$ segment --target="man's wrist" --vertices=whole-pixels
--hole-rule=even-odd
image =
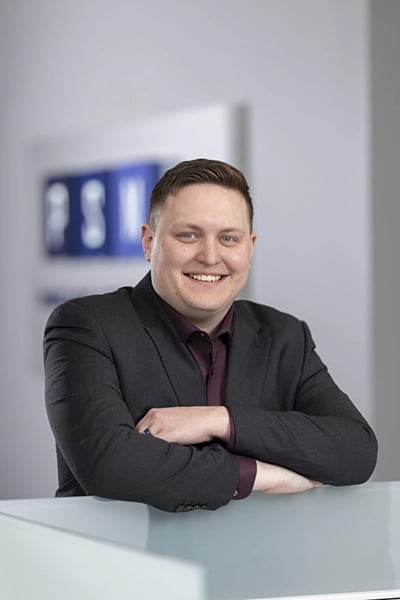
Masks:
[[[266,493],[290,493],[301,492],[322,485],[321,483],[311,480],[300,474],[284,467],[259,461],[256,461],[257,471],[253,487],[253,491],[262,491]]]
[[[230,436],[231,429],[230,424],[230,418],[228,410],[225,406],[218,406],[212,407],[213,415],[212,413],[213,425],[213,436],[227,443],[228,443]]]

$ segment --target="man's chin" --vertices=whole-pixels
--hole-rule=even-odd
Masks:
[[[224,310],[224,308],[227,304],[226,302],[222,303],[221,302],[201,301],[195,299],[186,303],[189,310],[200,313],[216,313],[220,312]]]
[[[224,316],[230,307],[231,303],[218,304],[208,303],[191,303],[186,305],[186,312],[188,320],[193,319],[200,320],[203,318],[211,318],[220,316],[221,321]]]

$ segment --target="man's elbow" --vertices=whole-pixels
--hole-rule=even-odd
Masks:
[[[332,483],[332,485],[342,486],[347,485],[355,485],[367,482],[371,477],[376,467],[378,452],[378,443],[376,437],[371,428],[364,428],[364,432],[363,439],[358,442],[356,446],[352,446],[347,455],[344,459],[343,463],[342,473],[338,473],[338,481]]]

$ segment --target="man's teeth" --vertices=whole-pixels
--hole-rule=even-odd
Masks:
[[[200,281],[209,282],[213,282],[218,281],[223,278],[222,277],[221,275],[204,275],[194,274],[190,274],[190,278]]]

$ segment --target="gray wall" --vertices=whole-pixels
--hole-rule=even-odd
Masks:
[[[374,391],[374,409],[376,429],[381,442],[378,470],[381,479],[400,479],[400,441],[399,430],[400,420],[399,379],[400,357],[400,206],[399,194],[400,188],[400,38],[399,34],[400,14],[400,3],[396,0],[384,0],[382,7],[377,1],[371,3],[371,92],[372,120],[371,173],[373,208],[373,265],[374,283],[373,290],[374,366],[375,370]]]
[[[30,150],[34,142],[75,132],[94,131],[156,112],[223,101],[244,103],[249,107],[248,174],[256,203],[257,255],[253,262],[253,298],[294,313],[310,323],[319,350],[336,379],[372,421],[382,409],[374,402],[373,323],[372,297],[373,281],[370,164],[371,131],[369,29],[369,4],[364,0],[224,0],[193,3],[180,0],[140,2],[132,0],[95,0],[59,2],[10,0],[0,3],[0,153],[0,244],[2,292],[0,296],[0,498],[50,496],[56,483],[53,444],[43,408],[43,379],[30,368],[29,318],[32,288],[32,238],[29,219],[35,208],[29,184]],[[395,442],[388,438],[385,478],[395,474],[390,461]],[[381,426],[383,447],[387,428],[393,417],[394,405],[385,407],[390,411]],[[387,1],[374,4],[374,12],[384,11]],[[391,362],[393,377],[397,365]],[[386,152],[383,136],[382,157]]]

